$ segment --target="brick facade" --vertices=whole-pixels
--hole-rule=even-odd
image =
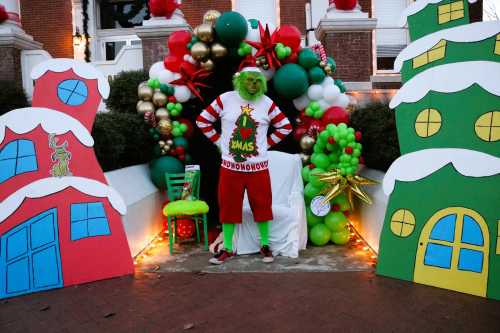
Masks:
[[[33,36],[36,41],[43,43],[43,48],[47,51],[54,57],[60,57],[73,58],[73,40],[72,36],[73,32],[72,23],[72,4],[70,0],[46,0],[44,1],[20,0],[22,26],[27,33]]]
[[[22,85],[21,68],[20,69],[21,63],[20,58],[21,50],[17,48],[13,47],[0,47],[0,73],[2,77],[2,80],[10,81],[14,82],[20,86]]]
[[[203,15],[207,10],[214,9],[222,12],[226,11],[230,11],[232,8],[231,0],[206,0],[202,1],[198,0],[182,0],[182,10],[184,14],[187,21],[193,28],[202,23]]]
[[[306,33],[306,21],[305,4],[310,1],[306,0],[280,0],[280,24],[288,24],[295,25],[300,30],[303,35]]]
[[[354,32],[330,32],[326,34],[323,43],[325,46],[327,53],[335,59],[337,66],[335,77],[344,81],[365,82],[369,82],[373,71],[372,62],[372,32],[368,31],[358,31]]]

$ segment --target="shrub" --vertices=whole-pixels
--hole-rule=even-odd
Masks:
[[[13,81],[8,81],[0,80],[0,116],[14,109],[21,108],[29,106],[29,104],[24,90]]]
[[[111,111],[117,113],[136,113],[136,105],[138,100],[137,89],[140,83],[148,80],[148,74],[142,70],[136,71],[123,71],[116,75],[110,82],[110,93],[108,98],[106,101],[107,108]]]
[[[138,164],[149,162],[152,158],[152,149],[153,143],[149,137],[147,126],[140,115],[134,114],[106,113],[98,113],[94,125],[92,133],[95,141],[94,149],[98,159],[104,171],[108,171]]]
[[[362,131],[362,142],[363,148],[362,153],[367,167],[383,171],[387,171],[392,162],[400,156],[399,144],[397,134],[395,116],[395,112],[389,108],[387,104],[371,104],[355,110],[350,116],[351,126],[357,130]]]

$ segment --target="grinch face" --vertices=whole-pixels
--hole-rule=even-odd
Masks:
[[[249,72],[244,81],[244,85],[246,89],[249,93],[253,95],[261,90],[261,81],[259,77],[260,74],[251,72]]]
[[[263,75],[259,72],[244,72],[234,78],[233,83],[235,88],[243,99],[248,100],[255,101],[264,94],[267,90],[267,83]]]

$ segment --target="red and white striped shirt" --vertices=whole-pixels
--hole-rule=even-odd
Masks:
[[[264,95],[256,101],[246,101],[235,91],[231,91],[218,96],[197,118],[197,125],[205,135],[221,149],[222,157],[222,166],[232,170],[250,172],[266,169],[268,161],[267,152],[268,148],[276,144],[286,137],[291,132],[292,127],[289,121],[271,99]],[[221,120],[221,134],[216,132],[212,124],[220,118]],[[274,126],[274,131],[267,137],[269,125]],[[246,119],[241,118],[244,114]]]

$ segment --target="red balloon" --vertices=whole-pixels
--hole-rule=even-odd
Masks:
[[[174,55],[182,59],[185,54],[189,53],[189,49],[187,47],[188,43],[190,43],[192,38],[191,33],[187,31],[176,31],[170,35],[167,45],[169,50],[169,53]]]
[[[197,66],[187,61],[182,61],[180,64],[180,68],[186,72],[191,75],[195,73],[198,69]]]
[[[334,0],[335,6],[337,9],[344,10],[351,10],[355,8],[356,6],[357,0]]]
[[[163,17],[170,18],[175,10],[179,7],[175,0],[150,0],[149,3],[150,13],[151,11],[152,16],[159,17]]]
[[[173,72],[179,72],[180,68],[181,62],[179,58],[173,55],[169,55],[164,58],[164,67]]]
[[[279,42],[285,45],[290,47],[293,51],[297,51],[300,46],[301,40],[301,32],[296,26],[292,25],[285,24],[282,25],[273,33],[275,42]]]
[[[294,138],[296,141],[300,141],[301,138],[307,133],[308,127],[309,126],[300,126],[296,128],[295,129],[293,133]]]
[[[316,134],[324,130],[326,125],[324,125],[320,119],[313,119],[310,124],[308,132],[309,132],[314,135],[318,135]]]
[[[343,108],[334,106],[329,108],[325,111],[323,116],[321,120],[324,126],[328,125],[329,124],[333,124],[337,125],[341,123],[349,124],[349,114]]]
[[[187,127],[187,129],[183,136],[186,138],[190,138],[193,134],[194,128],[193,130],[193,125],[188,119],[184,118],[181,118],[177,120],[179,121],[179,122],[186,125]]]
[[[297,63],[298,61],[298,52],[293,52],[292,54],[284,59],[284,63]]]

